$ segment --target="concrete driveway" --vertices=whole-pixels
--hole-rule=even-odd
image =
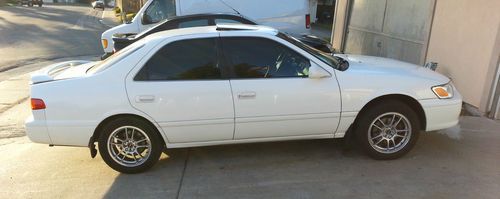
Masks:
[[[351,198],[500,198],[500,122],[478,117],[461,117],[461,126],[444,131],[422,134],[416,148],[403,158],[392,161],[376,161],[368,158],[357,149],[345,150],[339,140],[316,140],[203,147],[187,149],[172,149],[168,151],[169,156],[163,155],[159,163],[148,172],[134,175],[120,174],[108,168],[99,156],[91,160],[88,148],[54,147],[32,143],[25,137],[0,140],[0,194],[0,198],[154,198]]]

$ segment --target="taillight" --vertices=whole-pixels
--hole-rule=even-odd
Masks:
[[[307,14],[305,16],[305,24],[307,29],[310,29],[310,24],[311,20],[310,22],[311,18],[310,20],[310,16],[311,15]]]
[[[44,101],[41,99],[31,98],[31,106],[32,110],[34,110],[45,109],[46,107]]]

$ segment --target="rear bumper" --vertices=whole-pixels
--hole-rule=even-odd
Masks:
[[[458,92],[456,92],[454,97],[450,99],[433,99],[421,100],[419,101],[424,111],[426,118],[426,127],[425,131],[431,131],[443,129],[447,128],[452,127],[458,124],[460,114],[462,106],[462,98]]]
[[[35,120],[33,115],[31,115],[25,122],[26,133],[29,138],[32,142],[39,143],[48,144],[52,144],[51,138],[50,138],[45,120]]]

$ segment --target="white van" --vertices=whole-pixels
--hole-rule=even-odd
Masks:
[[[163,20],[173,16],[178,16],[205,13],[227,13],[240,14],[248,18],[253,20],[259,24],[273,27],[281,31],[293,34],[308,34],[310,31],[310,20],[308,0],[209,0],[148,0],[133,19],[129,22],[112,28],[104,32],[101,37],[103,47],[105,55],[113,53],[113,43],[112,36],[115,34],[136,34],[154,26]]]

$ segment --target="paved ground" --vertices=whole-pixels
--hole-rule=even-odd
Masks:
[[[30,7],[8,6],[0,7],[0,72],[15,67],[44,60],[50,60],[60,58],[88,55],[101,55],[103,52],[100,42],[100,35],[107,27],[99,22],[103,13],[99,10],[94,10],[89,7],[81,6],[45,5],[42,7]]]
[[[91,160],[87,148],[57,147],[31,143],[26,137],[0,140],[0,173],[0,198],[161,198],[412,198],[485,198],[498,199],[500,195],[500,122],[483,118],[466,116],[461,118],[460,127],[445,131],[422,134],[416,148],[403,158],[392,161],[376,161],[368,158],[356,149],[352,150],[344,150],[339,141],[319,140],[220,146],[170,150],[151,171],[142,174],[130,175],[120,174],[108,168],[99,156]]]

